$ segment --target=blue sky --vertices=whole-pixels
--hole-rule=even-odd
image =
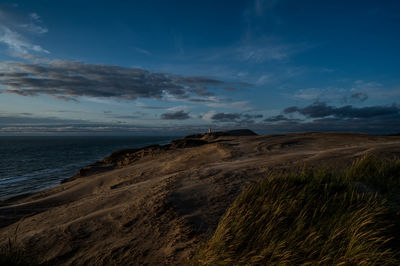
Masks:
[[[176,135],[203,131],[209,127],[216,129],[251,128],[260,134],[307,131],[344,131],[383,134],[400,132],[400,11],[400,3],[396,1],[292,1],[286,0],[212,1],[3,1],[0,5],[0,135]]]

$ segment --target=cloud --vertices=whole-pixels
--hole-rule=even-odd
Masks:
[[[250,2],[249,6],[244,10],[244,18],[247,25],[247,36],[255,30],[258,29],[257,33],[264,33],[266,29],[263,25],[267,24],[268,25],[273,25],[281,23],[281,20],[276,11],[275,13],[275,9],[280,0],[255,0]]]
[[[266,61],[280,61],[288,58],[290,53],[292,52],[288,46],[282,45],[275,45],[267,44],[269,45],[261,46],[247,45],[239,48],[237,52],[238,52],[238,59],[241,61],[256,63],[262,63]]]
[[[202,96],[211,96],[215,94],[211,92],[204,86],[199,86],[195,88],[194,91],[197,95]]]
[[[249,114],[242,114],[242,117],[248,119],[254,119],[261,118],[264,116],[261,114],[253,114],[255,115]]]
[[[338,118],[370,118],[374,117],[383,116],[397,115],[400,113],[400,109],[395,103],[390,106],[376,106],[364,107],[358,108],[351,105],[340,107],[329,106],[323,102],[316,102],[312,104],[303,108],[301,108],[294,106],[285,109],[284,112],[286,114],[294,113],[298,113],[310,118],[323,118],[331,116]]]
[[[138,101],[136,102],[136,106],[141,107],[139,108],[146,109],[155,110],[166,109],[170,107],[156,106],[150,106]]]
[[[276,123],[270,123],[253,125],[255,130],[259,132],[263,132],[267,134],[277,133],[296,132],[354,132],[376,134],[389,134],[400,133],[400,115],[385,116],[381,116],[369,118],[322,118],[307,122],[297,121],[283,121]]]
[[[42,46],[32,44],[27,40],[19,34],[17,32],[13,31],[7,27],[2,25],[1,27],[0,25],[0,43],[3,43],[8,46],[8,47],[15,55],[20,54],[27,54],[31,52],[50,53],[46,50],[41,47]]]
[[[34,20],[40,21],[38,20],[40,20],[40,16],[36,13],[30,13],[29,16]]]
[[[47,54],[50,52],[39,45],[31,43],[26,36],[27,34],[34,35],[40,35],[49,32],[47,28],[41,25],[40,17],[37,13],[32,13],[26,16],[18,16],[9,12],[5,12],[4,10],[0,10],[0,42],[7,46],[9,50],[13,56],[21,57],[25,58],[32,53],[42,53]]]
[[[266,14],[265,13],[266,11],[270,11],[277,5],[278,1],[279,0],[255,0],[254,3],[254,15],[258,16],[262,16]]]
[[[289,122],[300,121],[299,119],[289,118],[281,114],[280,115],[276,115],[276,116],[269,117],[263,120],[263,121],[268,122],[282,122],[284,121]]]
[[[19,27],[23,28],[27,31],[31,33],[39,34],[43,34],[48,32],[48,29],[44,27],[30,23],[28,24],[20,24]]]
[[[350,96],[352,100],[353,99],[358,100],[361,102],[363,102],[367,100],[368,99],[368,95],[366,93],[358,92],[360,93],[355,93]]]
[[[171,113],[164,113],[161,115],[161,119],[166,120],[185,120],[190,118],[189,113],[186,112],[182,110],[180,111],[179,111]]]
[[[215,113],[211,118],[212,120],[220,122],[229,122],[236,121],[241,118],[241,115],[237,113]]]
[[[84,123],[88,123],[88,121],[82,120],[66,119],[62,119],[54,117],[39,117],[31,116],[34,114],[28,113],[20,113],[18,114],[1,114],[0,117],[0,126],[21,125],[36,125],[41,124],[39,125],[52,124],[61,124],[72,123],[77,124]]]
[[[263,118],[263,115],[259,114],[251,114],[233,113],[212,113],[211,117],[210,114],[204,116],[202,117],[208,118],[214,121],[215,122],[235,122],[248,123],[253,122],[253,119]]]
[[[235,43],[230,46],[221,48],[209,49],[197,56],[198,60],[205,62],[221,62],[221,61],[233,63],[238,63],[247,65],[271,63],[269,64],[274,67],[276,63],[282,63],[287,62],[290,57],[296,54],[301,53],[314,47],[310,44],[306,43],[285,43],[275,38],[262,36],[264,37],[245,38],[240,42]],[[228,73],[232,76],[236,76],[242,78],[249,75],[249,73],[245,71],[235,71],[235,73]]]
[[[137,47],[136,46],[135,50],[140,53],[144,54],[148,56],[152,56],[152,53],[147,50]]]
[[[395,104],[384,106],[379,105],[359,108],[349,105],[340,107],[330,106],[323,102],[316,102],[305,107],[292,106],[285,109],[282,114],[264,119],[265,124],[260,123],[253,126],[261,132],[271,133],[294,132],[307,132],[311,131],[330,132],[359,132],[377,134],[391,134],[400,132],[400,107]],[[305,116],[305,120],[285,116],[285,114],[294,114],[296,113]]]
[[[201,113],[199,116],[199,118],[205,120],[210,121],[212,120],[212,116],[216,114],[217,112],[215,110],[211,110],[206,113]]]
[[[175,106],[167,108],[167,111],[182,111],[189,112],[189,111],[191,108],[191,106],[185,105],[177,105],[179,106]]]
[[[342,100],[344,96],[343,95],[347,92],[346,90],[342,88],[333,87],[330,87],[326,88],[313,88],[301,89],[295,92],[293,96],[294,98],[304,100],[313,100],[322,99],[335,100],[340,99]]]
[[[206,106],[218,108],[225,108],[244,109],[250,109],[252,108],[248,107],[249,102],[247,101],[232,101],[228,99],[222,99],[215,97],[208,97],[207,99]]]
[[[141,118],[141,116],[133,115],[113,115],[110,117],[118,119],[137,119]]]
[[[211,102],[207,99],[203,98],[191,98],[187,100],[191,101],[190,102],[198,103]]]
[[[324,88],[312,88],[300,89],[291,94],[282,94],[288,97],[303,100],[309,100],[330,101],[335,100],[341,104],[348,103],[366,102],[369,99],[373,99],[374,101],[392,99],[400,96],[400,91],[398,87],[391,87],[393,88],[386,87],[382,84],[377,82],[371,81],[355,80],[357,81],[340,81],[343,82],[349,82],[349,85],[344,85],[339,87],[335,86],[331,86]]]
[[[271,74],[265,74],[261,75],[256,81],[255,84],[258,85],[264,85],[272,81],[275,77]]]
[[[206,92],[219,87],[229,85],[229,83],[208,77],[198,76],[191,76],[187,77],[166,73],[158,73],[136,68],[129,68],[125,67],[96,64],[86,64],[81,62],[77,62],[57,60],[54,60],[39,64],[18,62],[7,62],[0,64],[0,84],[7,87],[5,92],[25,96],[36,96],[42,94],[48,95],[66,100],[71,100],[82,96],[91,97],[97,97],[121,99],[126,100],[133,100],[139,98],[146,98],[161,99],[169,95],[178,99],[186,99],[193,95],[202,96],[206,94]]]

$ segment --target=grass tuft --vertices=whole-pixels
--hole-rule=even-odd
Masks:
[[[0,265],[15,266],[30,266],[39,265],[39,263],[33,258],[27,255],[25,250],[20,243],[19,245],[17,240],[19,224],[18,224],[15,229],[13,237],[9,237],[7,244],[0,247]]]
[[[193,264],[211,265],[254,264],[287,264],[291,265],[304,264],[344,264],[349,265],[368,264],[399,265],[399,216],[393,204],[391,195],[395,194],[400,186],[400,160],[386,160],[370,157],[365,157],[355,162],[349,169],[341,173],[325,169],[313,171],[300,171],[282,176],[270,177],[244,191],[235,201],[222,218],[214,235],[199,251],[193,260]]]

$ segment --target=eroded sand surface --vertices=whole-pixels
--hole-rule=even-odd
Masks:
[[[210,142],[196,147],[176,148],[148,153],[121,168],[81,177],[48,190],[28,196],[6,200],[0,203],[0,242],[5,243],[10,237],[14,239],[17,225],[17,242],[24,245],[33,254],[39,254],[42,261],[48,261],[64,264],[105,264],[109,265],[166,264],[182,264],[194,251],[197,245],[213,233],[221,216],[239,193],[249,184],[267,176],[269,170],[286,169],[304,164],[317,166],[324,165],[343,167],[353,160],[367,153],[379,154],[383,156],[400,155],[400,137],[378,136],[355,134],[313,133],[298,134],[255,136],[224,136],[203,140]]]

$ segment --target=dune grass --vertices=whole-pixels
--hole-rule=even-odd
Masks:
[[[22,248],[12,248],[4,247],[0,249],[0,265],[15,266],[28,266],[39,265],[37,262],[30,258],[29,259]]]
[[[0,246],[0,265],[15,266],[35,266],[39,264],[36,259],[31,256],[27,255],[26,251],[22,245],[18,243],[18,233],[19,223],[15,228],[14,233],[12,237],[8,238],[7,244]]]
[[[342,172],[335,170],[300,171],[282,176],[270,177],[244,191],[235,201],[222,218],[214,235],[197,253],[193,260],[193,264],[210,265],[266,264],[295,265],[301,264],[354,265],[364,264],[399,265],[399,205],[396,201],[400,186],[400,161],[379,159],[374,157],[365,157],[355,162],[349,169]]]

